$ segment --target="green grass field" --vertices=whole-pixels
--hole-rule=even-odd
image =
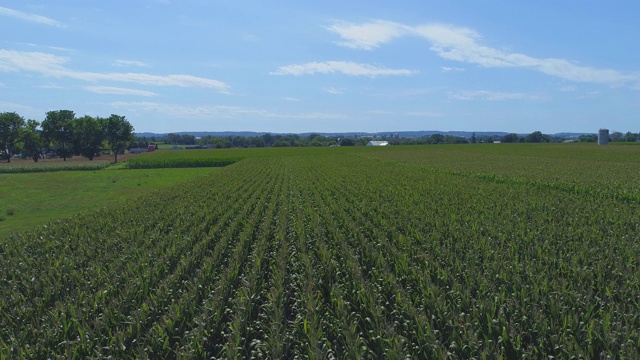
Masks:
[[[238,157],[242,160],[186,183],[163,187],[132,200],[79,214],[0,241],[0,358],[282,358],[551,359],[640,358],[640,189],[640,147],[581,144],[480,144],[375,148],[353,147],[310,149],[239,149],[198,153],[220,159]]]
[[[3,192],[0,196],[0,230],[0,239],[11,233],[28,230],[44,224],[50,220],[68,217],[81,212],[115,204],[127,199],[135,198],[154,190],[170,185],[190,180],[196,177],[209,174],[216,169],[193,168],[189,169],[111,170],[87,171],[66,171],[35,173],[1,174]]]

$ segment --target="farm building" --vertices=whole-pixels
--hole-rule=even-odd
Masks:
[[[598,133],[598,137],[597,141],[598,145],[607,145],[609,140],[609,130],[607,129],[600,129]]]
[[[369,141],[367,144],[367,146],[387,146],[389,145],[388,141]]]

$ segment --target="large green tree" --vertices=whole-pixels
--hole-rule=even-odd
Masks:
[[[433,134],[428,138],[427,143],[430,144],[440,144],[444,143],[445,137],[444,139],[444,135],[440,134]]]
[[[530,143],[535,143],[548,142],[548,137],[546,137],[539,131],[535,131],[530,134],[526,135],[525,140],[525,142]]]
[[[638,134],[633,133],[631,132],[627,132],[621,140],[620,138],[620,141],[627,142],[636,142],[638,139]]]
[[[74,148],[77,153],[88,158],[89,160],[93,160],[95,156],[100,154],[101,149],[104,138],[104,130],[98,120],[90,116],[84,116],[73,121]]]
[[[75,112],[68,110],[60,110],[56,111],[51,111],[47,112],[45,120],[41,123],[43,140],[51,146],[64,161],[72,155],[73,137],[73,122],[75,118]]]
[[[111,150],[114,154],[114,162],[117,163],[117,157],[118,153],[123,152],[126,147],[131,143],[135,141],[134,130],[133,126],[126,120],[125,116],[121,116],[113,114],[108,118],[104,119],[100,119],[103,128],[105,139],[108,143]]]
[[[19,143],[21,129],[24,125],[24,120],[21,116],[14,112],[4,112],[0,114],[0,156],[4,158],[9,162]]]
[[[507,143],[517,143],[519,140],[519,136],[513,132],[502,137],[502,142]]]
[[[42,152],[43,144],[40,130],[38,130],[39,122],[35,120],[28,120],[25,127],[22,130],[21,136],[23,144],[23,150],[22,154],[31,158],[36,162],[38,161],[40,157]]]

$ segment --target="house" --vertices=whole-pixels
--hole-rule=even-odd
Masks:
[[[388,141],[369,141],[366,146],[387,146],[389,145]]]

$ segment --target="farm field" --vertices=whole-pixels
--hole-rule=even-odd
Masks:
[[[640,189],[640,147],[600,147],[578,144],[546,145],[473,145],[372,148],[238,149],[203,152],[197,156],[240,160],[180,186],[167,187],[111,207],[101,208],[0,241],[0,358],[293,358],[640,358]]]

